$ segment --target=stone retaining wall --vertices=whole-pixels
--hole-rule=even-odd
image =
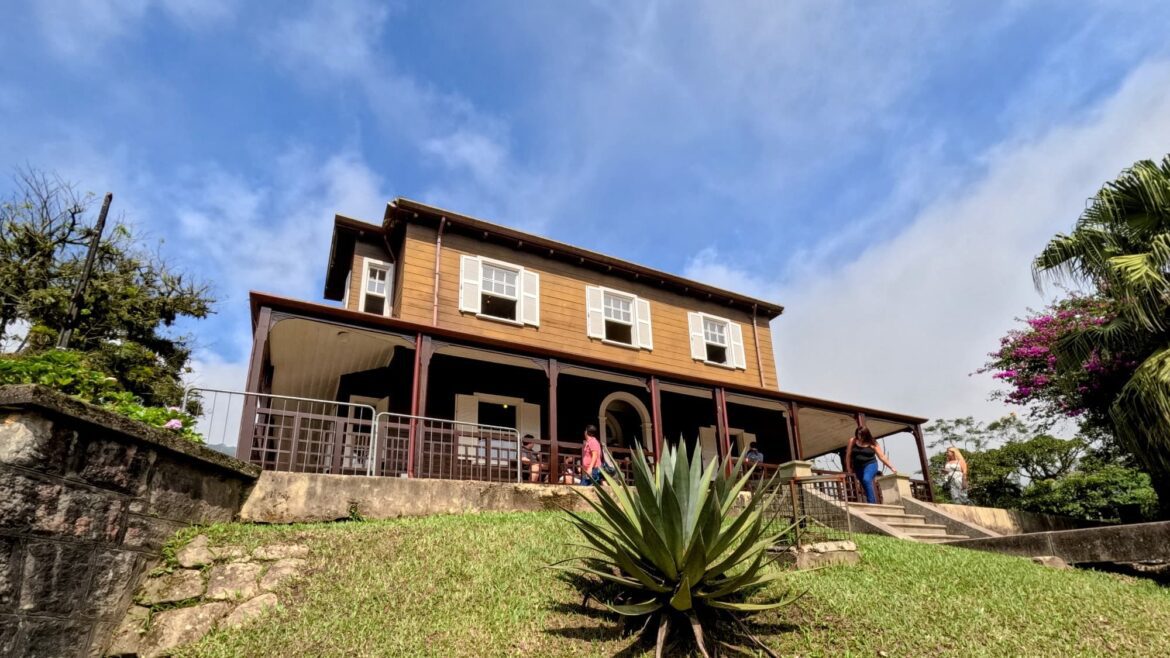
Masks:
[[[258,469],[177,437],[38,387],[0,387],[0,656],[99,656],[130,605],[130,597],[157,558],[163,543],[183,526],[232,520],[259,473]]]

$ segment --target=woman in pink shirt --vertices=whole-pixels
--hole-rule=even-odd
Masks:
[[[582,478],[580,483],[584,485],[601,484],[601,472],[602,456],[597,427],[593,425],[587,425],[584,431],[584,441],[582,449]]]

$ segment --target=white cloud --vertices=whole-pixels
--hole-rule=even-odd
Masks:
[[[234,0],[36,0],[32,5],[43,36],[46,42],[58,56],[76,63],[88,62],[108,41],[126,36],[136,29],[153,6],[172,19],[189,28],[202,28],[229,18],[234,12]]]
[[[803,263],[790,280],[769,285],[719,263],[710,251],[696,256],[688,274],[734,288],[742,283],[786,305],[786,312],[773,324],[780,381],[783,389],[936,418],[972,415],[990,420],[1010,410],[986,399],[994,384],[988,377],[968,375],[978,369],[1017,316],[1045,301],[1034,288],[1030,271],[1031,259],[1055,232],[1068,230],[1098,186],[1138,159],[1158,157],[1170,141],[1170,63],[1155,63],[1136,69],[1113,96],[1086,116],[1054,126],[1033,139],[1010,141],[988,151],[985,175],[963,188],[933,201],[916,214],[907,228],[891,240],[873,244],[852,261],[824,259]],[[904,464],[916,461],[911,453],[904,453]]]

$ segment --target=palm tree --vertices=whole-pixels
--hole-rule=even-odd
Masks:
[[[1106,412],[1119,442],[1143,464],[1158,491],[1164,517],[1170,510],[1170,154],[1160,164],[1146,159],[1123,171],[1117,180],[1105,184],[1090,202],[1069,235],[1056,235],[1032,264],[1038,287],[1043,278],[1064,278],[1092,286],[1115,307],[1116,316],[1104,324],[1083,329],[1057,345],[1060,368],[1079,368],[1091,354],[1127,354],[1136,358],[1136,368],[1114,396]]]

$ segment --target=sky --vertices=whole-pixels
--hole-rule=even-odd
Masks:
[[[194,384],[241,389],[250,344],[247,291],[260,290],[320,301],[333,214],[379,221],[390,198],[408,197],[778,302],[787,309],[773,324],[781,389],[934,418],[968,416],[991,420],[1012,410],[987,398],[996,383],[977,371],[1015,320],[1057,292],[1033,286],[1030,260],[1054,233],[1069,230],[1091,194],[1132,162],[1170,153],[1170,2],[1004,2],[718,1],[240,2],[233,0],[8,0],[1,11],[7,25],[0,38],[0,174],[31,167],[56,173],[87,191],[115,193],[113,213],[133,224],[180,268],[211,283],[218,301],[213,318],[176,328],[195,337]]]

